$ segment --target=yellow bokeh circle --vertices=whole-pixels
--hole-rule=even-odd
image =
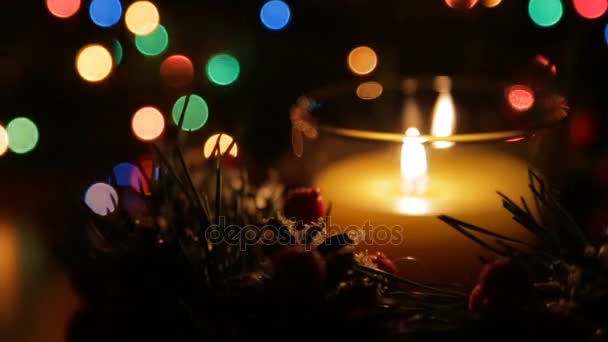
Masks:
[[[165,126],[165,121],[161,112],[157,109],[153,107],[143,107],[134,114],[132,121],[132,129],[137,138],[141,140],[148,141],[156,139],[163,133]]]
[[[1,156],[7,151],[8,147],[8,134],[6,130],[3,126],[0,125],[0,156]]]
[[[207,159],[217,156],[218,149],[221,156],[228,154],[233,157],[237,157],[238,153],[238,148],[236,143],[232,143],[235,141],[230,135],[223,133],[219,134],[215,134],[208,138],[204,145],[204,157]],[[228,151],[229,147],[231,149]]]
[[[76,59],[76,68],[80,76],[85,80],[91,82],[98,82],[103,80],[108,77],[112,70],[113,66],[113,61],[111,53],[103,46],[95,44],[84,46],[78,53]]]
[[[376,68],[378,61],[377,55],[374,50],[369,47],[365,46],[361,46],[351,50],[348,56],[347,61],[349,69],[356,75],[366,75],[372,72]]]
[[[148,1],[137,1],[130,5],[125,13],[125,22],[129,31],[136,35],[143,36],[147,35],[155,31],[160,22],[160,16],[157,7],[152,3]]]

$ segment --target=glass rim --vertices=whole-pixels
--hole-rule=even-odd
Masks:
[[[354,81],[331,84],[300,96],[289,112],[292,125],[292,143],[297,146],[303,138],[315,139],[322,133],[343,137],[365,140],[400,143],[411,136],[402,133],[346,127],[338,125],[323,123],[316,114],[319,102],[331,101],[348,92],[353,93],[354,85],[374,82],[393,91],[408,91],[407,87],[414,87],[415,91],[419,87],[427,91],[436,85],[430,86],[440,77],[447,78],[451,88],[453,83],[458,85],[452,88],[470,92],[473,91],[504,90],[523,83],[500,81],[488,78],[469,76],[421,76],[415,77],[407,76],[387,78],[361,78]],[[558,125],[567,117],[569,108],[565,97],[561,96],[553,84],[546,82],[541,84],[529,85],[529,89],[534,89],[535,103],[535,112],[539,118],[528,127],[520,129],[512,129],[458,133],[446,136],[437,136],[429,134],[416,135],[416,139],[423,143],[428,143],[440,141],[455,143],[472,143],[498,141],[509,142],[520,141],[542,130]]]

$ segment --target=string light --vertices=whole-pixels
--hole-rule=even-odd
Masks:
[[[483,0],[482,3],[485,7],[490,8],[492,8],[497,6],[503,1],[501,0]]]
[[[558,23],[561,19],[563,14],[563,6],[561,0],[530,0],[529,2],[528,9],[529,15],[532,21],[537,25],[541,27],[549,27],[553,26]]]
[[[379,82],[373,81],[369,81],[360,84],[356,89],[356,93],[359,98],[365,100],[372,100],[378,98],[382,94],[383,90],[383,86]]]
[[[506,95],[508,101],[510,105],[515,111],[522,112],[529,110],[533,106],[535,101],[534,94],[533,90],[527,86],[523,85],[514,85],[507,88]]]
[[[223,133],[215,134],[208,138],[204,145],[204,157],[207,159],[217,156],[218,150],[217,151],[216,146],[218,147],[220,155],[224,156],[227,152],[231,157],[237,157],[238,153],[238,148],[236,143],[233,144],[234,139],[230,135]],[[230,147],[230,151],[227,151],[229,147]]]
[[[167,48],[169,43],[169,39],[168,34],[166,30],[163,25],[158,25],[156,29],[149,34],[145,35],[137,35],[135,39],[135,44],[138,51],[144,55],[149,56],[155,56],[159,55],[164,52]]]
[[[112,52],[115,64],[117,65],[121,64],[123,57],[123,49],[122,45],[118,39],[113,39],[112,42]]]
[[[171,87],[178,88],[184,87],[190,84],[194,77],[194,68],[192,62],[188,57],[181,55],[172,55],[164,60],[160,67],[160,71],[161,77],[166,84]]]
[[[589,19],[595,19],[600,17],[607,11],[608,7],[608,0],[573,0],[573,4],[575,9],[578,14],[584,18]]]
[[[97,26],[104,27],[109,27],[113,26],[119,22],[122,15],[122,5],[120,0],[93,0],[90,5],[89,10],[89,14],[91,19]]]
[[[80,8],[81,4],[81,0],[46,0],[46,6],[48,10],[53,16],[64,19],[71,17],[77,13]]]
[[[24,154],[33,150],[37,144],[39,139],[39,134],[38,129],[34,122],[27,118],[23,117],[18,117],[9,122],[6,129],[8,137],[8,146],[13,153]]]
[[[540,54],[539,54],[535,56],[534,62],[540,66],[540,67],[548,69],[553,75],[557,75],[557,68],[555,64],[552,64],[550,60],[546,57]]]
[[[260,11],[260,18],[264,26],[271,30],[280,30],[284,28],[289,22],[291,17],[291,12],[289,6],[285,2],[278,0],[271,0],[264,4]]]
[[[240,72],[240,66],[238,60],[234,57],[228,54],[217,54],[208,61],[206,70],[209,80],[215,84],[224,86],[232,83],[237,80]]]
[[[129,187],[138,192],[145,194],[149,194],[149,190],[147,181],[139,167],[136,166],[130,163],[123,162],[116,165],[113,169],[114,180],[117,186],[124,187]]]
[[[365,46],[361,46],[351,50],[348,56],[347,60],[348,66],[353,73],[357,75],[365,75],[370,73],[376,68],[377,64],[377,56],[374,50],[369,47]]]
[[[155,156],[152,154],[144,154],[138,158],[138,165],[140,165],[141,170],[144,175],[149,179],[157,179],[157,177],[155,177],[155,170],[158,166],[155,165]]]
[[[521,137],[516,137],[505,140],[505,142],[509,143],[513,143],[517,142],[522,141],[525,139],[525,136],[519,136]]]
[[[88,188],[85,194],[85,203],[93,213],[101,216],[105,216],[115,211],[118,200],[118,194],[114,188],[108,184],[104,183],[95,183]]]
[[[9,143],[8,138],[8,134],[5,128],[1,125],[0,126],[0,156],[2,156],[8,149]]]
[[[91,82],[98,82],[103,80],[108,77],[113,67],[112,56],[106,48],[100,45],[94,44],[83,47],[79,52],[76,59],[76,67],[79,74],[84,80]]]
[[[199,129],[204,126],[208,119],[209,111],[206,101],[198,95],[193,94],[189,96],[187,106],[186,103],[187,96],[183,96],[178,99],[173,106],[172,115],[174,121],[178,126],[185,104],[186,108],[182,125],[182,129],[186,131],[194,131]]]
[[[148,1],[136,1],[128,7],[125,16],[125,22],[129,31],[136,35],[147,35],[156,30],[160,22],[160,16],[158,10],[154,4]]]
[[[137,138],[141,140],[148,141],[156,139],[163,133],[165,125],[164,118],[161,112],[157,109],[153,107],[143,107],[134,114],[132,121],[132,129]]]
[[[456,9],[462,9],[466,10],[470,9],[476,5],[478,1],[479,0],[445,0],[445,3],[450,7]]]

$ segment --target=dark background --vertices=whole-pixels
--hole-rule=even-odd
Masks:
[[[259,9],[264,1],[197,1],[157,0],[161,20],[169,32],[171,44],[163,56],[176,53],[185,54],[192,59],[196,72],[193,91],[204,96],[210,107],[210,120],[202,131],[191,136],[196,141],[219,129],[229,132],[238,138],[250,164],[260,168],[272,165],[289,151],[289,108],[300,94],[328,83],[353,79],[345,64],[346,54],[356,45],[372,46],[379,55],[378,75],[431,73],[436,74],[474,74],[504,79],[532,60],[536,54],[544,54],[557,66],[557,82],[569,100],[572,110],[559,135],[560,139],[547,153],[555,156],[555,169],[565,204],[583,225],[596,229],[607,222],[605,198],[608,173],[605,151],[604,133],[608,68],[608,48],[603,37],[608,15],[596,20],[586,20],[576,14],[570,1],[564,1],[565,12],[560,24],[547,29],[535,26],[528,16],[527,1],[504,0],[497,8],[485,8],[479,4],[468,12],[448,8],[442,0],[414,1],[356,0],[341,1],[311,0],[288,1],[292,10],[292,20],[285,30],[274,32],[265,29],[259,19]],[[78,15],[66,20],[57,19],[48,13],[43,1],[26,0],[5,2],[1,7],[0,88],[0,125],[17,116],[29,116],[38,126],[41,138],[37,147],[31,154],[18,155],[8,152],[0,158],[0,218],[19,227],[34,227],[59,260],[69,258],[62,246],[78,223],[78,205],[83,192],[90,183],[105,178],[115,163],[132,159],[146,148],[131,135],[130,122],[133,112],[144,105],[153,105],[168,113],[179,93],[164,86],[157,71],[164,57],[146,58],[137,52],[123,22],[110,29],[96,27],[88,17],[88,1],[84,1]],[[95,42],[107,44],[115,37],[121,40],[124,50],[123,62],[104,83],[90,85],[79,78],[74,67],[75,55],[82,46]],[[214,87],[204,76],[204,63],[213,53],[228,51],[239,59],[241,70],[239,81],[228,87]],[[122,1],[125,9],[131,1]]]

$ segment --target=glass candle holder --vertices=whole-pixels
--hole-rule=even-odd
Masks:
[[[332,205],[328,226],[330,231],[351,232],[357,237],[359,251],[373,253],[382,252],[395,261],[402,275],[422,280],[467,283],[475,282],[482,264],[478,258],[491,256],[462,234],[438,219],[438,215],[446,215],[487,228],[504,235],[530,242],[532,238],[503,208],[497,191],[517,201],[523,200],[531,206],[534,202],[529,189],[529,170],[535,168],[534,160],[542,153],[542,133],[559,124],[567,115],[567,102],[549,82],[508,83],[476,78],[438,76],[355,81],[326,87],[301,97],[291,110],[293,152],[301,159],[293,162],[300,177],[320,188],[324,200]]]

